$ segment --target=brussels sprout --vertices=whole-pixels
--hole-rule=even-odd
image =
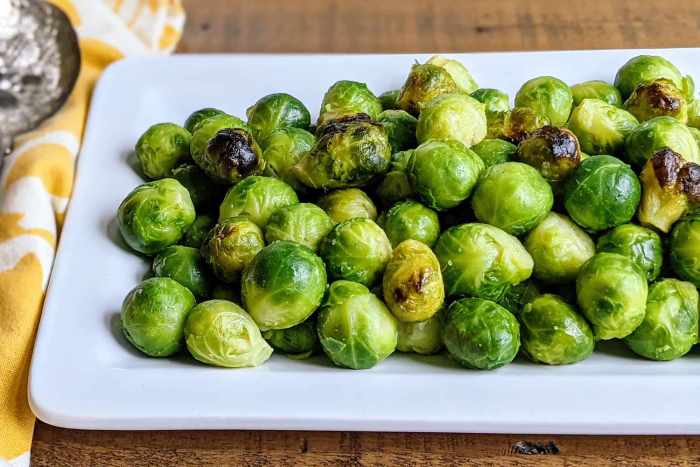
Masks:
[[[220,186],[214,184],[198,166],[189,163],[180,165],[172,170],[171,177],[177,180],[188,190],[191,199],[194,205],[197,210],[205,210],[213,206],[220,200],[223,195],[223,191]]]
[[[487,122],[483,104],[468,95],[455,93],[441,95],[424,104],[421,110],[416,129],[417,140],[422,143],[432,139],[450,139],[458,141],[469,147],[483,140],[487,133]]]
[[[263,333],[263,337],[274,349],[284,353],[290,358],[295,359],[304,359],[309,357],[314,353],[318,346],[318,338],[316,330],[316,320],[312,317],[297,325],[286,329],[268,330]]]
[[[551,294],[545,294],[536,298],[526,305],[519,317],[523,350],[528,357],[535,362],[553,365],[571,364],[584,360],[592,354],[595,344],[593,334],[587,322],[568,304],[558,296]]]
[[[661,149],[668,148],[679,154],[688,162],[700,163],[700,151],[694,137],[687,126],[672,117],[663,116],[648,120],[635,128],[626,138],[625,147],[626,157],[631,164],[640,167],[657,152]]]
[[[511,362],[516,356],[520,346],[520,334],[518,321],[509,311],[492,301],[479,298],[465,298],[453,302],[448,309],[445,325],[443,329],[443,341],[450,355],[462,365],[471,368],[490,370],[500,367]]]
[[[248,124],[251,129],[256,140],[265,148],[268,136],[275,130],[283,128],[300,128],[305,130],[309,128],[310,124],[310,114],[308,110],[300,100],[288,94],[282,93],[274,93],[263,97],[245,111],[248,119]]]
[[[381,124],[371,121],[366,114],[358,114],[330,121],[318,130],[319,137],[310,151],[304,154],[292,170],[301,183],[311,188],[325,190],[367,185],[376,176],[385,173],[388,169],[391,156],[391,149],[386,131]]]
[[[471,223],[453,227],[442,233],[435,246],[434,251],[441,265],[446,294],[450,296],[461,295],[468,295],[495,300],[501,299],[510,287],[521,282],[530,277],[533,269],[533,260],[529,254],[516,237],[511,236],[499,228],[485,224]]]
[[[507,112],[500,113],[489,121],[489,130],[486,137],[493,138],[499,138],[507,140],[515,144],[518,144],[529,136],[534,131],[545,126],[550,125],[550,119],[530,108],[524,107],[516,107]]]
[[[234,303],[224,300],[210,300],[199,304],[193,308],[187,318],[185,329],[185,336],[187,347],[192,356],[199,361],[207,364],[231,368],[254,367],[264,363],[271,355],[273,350],[263,338],[256,324],[242,308]]]
[[[321,105],[321,109],[317,125],[319,128],[330,121],[349,116],[362,113],[367,115],[373,120],[377,118],[382,109],[381,101],[368,89],[367,84],[353,81],[342,80],[333,84],[324,95]]]
[[[544,76],[531,79],[522,85],[515,97],[515,107],[527,107],[548,118],[552,126],[561,126],[565,125],[569,118],[573,103],[573,97],[571,89],[566,83],[554,77],[548,76]]]
[[[572,94],[575,106],[579,105],[586,99],[594,99],[602,101],[610,105],[618,107],[622,107],[622,98],[617,88],[607,82],[598,80],[593,80],[584,82],[571,86]]]
[[[443,348],[442,335],[442,326],[444,307],[427,320],[418,322],[398,322],[398,339],[397,350],[404,352],[411,352],[423,355],[429,355],[437,353]]]
[[[217,278],[226,283],[234,283],[239,279],[242,271],[265,246],[262,232],[258,226],[244,215],[225,219],[218,223],[209,232],[202,243],[200,252],[205,261],[211,268]]]
[[[413,148],[417,145],[416,138],[416,131],[417,119],[412,115],[402,110],[385,110],[379,114],[377,121],[383,125],[386,130],[388,139],[392,153]]]
[[[276,130],[269,134],[266,140],[266,144],[263,156],[267,164],[264,173],[265,175],[281,179],[297,191],[304,191],[306,187],[298,181],[292,170],[293,166],[300,160],[302,156],[312,148],[315,142],[315,138],[312,134],[301,128],[286,128]]]
[[[382,205],[386,207],[390,206],[398,201],[403,200],[412,196],[414,192],[406,171],[408,164],[413,153],[413,149],[394,153],[391,158],[390,168],[389,170],[377,188],[376,194]]]
[[[518,147],[507,141],[495,138],[497,139],[485,139],[470,148],[471,150],[477,154],[482,160],[487,168],[497,164],[510,161],[515,155]]]
[[[190,143],[192,136],[189,131],[173,123],[160,123],[149,127],[138,140],[135,147],[136,155],[139,161],[142,173],[149,179],[157,179],[170,176],[171,170],[179,163],[190,157]]]
[[[625,342],[631,350],[641,356],[654,360],[672,360],[685,355],[698,340],[698,292],[693,284],[673,279],[665,279],[650,285],[644,320],[634,332],[625,338]]]
[[[273,213],[265,227],[265,239],[269,243],[279,240],[292,241],[306,246],[315,251],[321,239],[327,235],[333,227],[334,223],[325,211],[316,205],[308,203],[300,203],[294,205],[283,207]]]
[[[537,169],[544,178],[553,183],[561,182],[567,179],[574,171],[580,162],[580,149],[577,137],[569,129],[546,126],[535,131],[526,139],[521,142],[518,147],[518,156],[520,160]]]
[[[201,298],[209,296],[210,284],[210,280],[208,271],[198,249],[184,246],[173,245],[160,252],[155,258],[152,265],[153,274],[157,277],[168,277],[176,281],[190,290],[197,297]]]
[[[250,176],[232,187],[226,194],[219,208],[219,221],[232,217],[243,215],[247,216],[260,227],[265,226],[273,212],[282,207],[293,205],[299,202],[297,195],[291,187],[279,179],[261,176]]]
[[[575,280],[581,266],[595,254],[595,245],[590,237],[567,217],[558,213],[550,212],[541,223],[530,232],[525,241],[525,247],[534,260],[533,277],[548,283],[566,283]]]
[[[349,189],[335,190],[323,196],[317,201],[317,205],[323,209],[331,219],[334,224],[338,224],[347,220],[354,218],[367,218],[373,220],[377,219],[377,210],[373,202],[362,190],[354,188]]]
[[[625,143],[625,139],[639,124],[636,118],[627,111],[597,99],[585,99],[573,109],[569,120],[568,127],[577,137],[583,151],[595,154],[617,154],[622,152]]]
[[[625,102],[625,109],[631,113],[641,122],[660,116],[668,116],[673,117],[686,124],[688,117],[688,108],[687,103],[681,91],[674,85],[670,81],[661,79],[647,83],[643,83],[636,87],[632,94]]]
[[[185,121],[184,126],[189,132],[193,134],[195,129],[200,122],[214,116],[219,115],[225,115],[226,113],[220,109],[208,107],[207,108],[203,108],[191,113]]]
[[[206,236],[213,226],[214,224],[214,220],[210,215],[203,214],[196,217],[195,220],[185,232],[180,242],[182,245],[195,248],[200,248]]]
[[[443,57],[438,55],[434,55],[425,63],[440,67],[447,71],[453,79],[459,90],[460,91],[468,94],[473,92],[479,88],[476,82],[469,72],[460,61]]]
[[[345,279],[360,283],[367,286],[371,286],[378,280],[391,256],[392,252],[391,243],[382,229],[372,220],[365,218],[353,218],[336,225],[326,237],[321,241],[319,249],[320,254],[327,264],[330,277],[334,279]]]
[[[657,278],[661,270],[663,255],[663,250],[660,237],[652,230],[632,224],[625,224],[615,228],[597,240],[597,252],[608,252],[621,254],[632,259],[635,264],[643,271],[647,280],[651,282]]]
[[[436,65],[426,63],[413,65],[407,79],[402,88],[397,103],[399,108],[408,112],[416,116],[420,113],[422,106],[435,97],[444,94],[459,92],[460,90],[452,76],[446,69]]]
[[[146,280],[130,291],[124,300],[121,310],[121,319],[122,331],[129,342],[140,351],[152,357],[163,357],[172,355],[179,351],[183,342],[183,330],[188,313],[195,304],[195,297],[188,289],[172,279],[164,277],[154,277]]]
[[[540,223],[551,209],[553,204],[553,195],[552,188],[536,169],[526,164],[515,162],[507,162],[489,167],[482,176],[474,192],[471,202],[475,214],[478,220],[496,226],[513,235],[520,235],[530,230]]]
[[[564,205],[568,213],[574,221],[585,229],[591,231],[600,231],[629,222],[634,215],[640,200],[641,190],[639,180],[630,167],[615,157],[604,155],[590,157],[583,161],[567,183],[565,189]]]
[[[693,283],[696,287],[700,287],[700,210],[694,208],[682,218],[674,227],[671,234],[669,244],[671,265],[676,274],[682,279]]]
[[[665,79],[671,81],[677,88],[683,88],[683,80],[679,71],[671,62],[659,56],[641,55],[632,58],[623,65],[617,72],[614,83],[616,88],[619,90],[623,99],[627,99],[640,84],[649,82],[660,79]]]
[[[593,326],[596,338],[603,340],[615,338],[623,338],[632,333],[642,321],[644,317],[647,294],[647,282],[643,273],[629,257],[614,253],[601,252],[595,255],[582,266],[576,281],[577,301],[583,313]]]
[[[383,110],[394,110],[399,109],[397,102],[401,92],[400,90],[391,90],[383,93],[378,96]]]
[[[194,221],[196,216],[194,207],[187,189],[174,179],[165,178],[140,185],[130,192],[120,205],[117,214],[117,218],[121,234],[126,243],[135,251],[149,255],[157,253],[166,247],[177,243]]]
[[[688,120],[687,124],[692,129],[696,129],[700,128],[700,100],[696,99],[688,103]],[[696,136],[696,140],[698,139]]]
[[[458,141],[450,140],[439,141],[435,140],[421,144],[413,153],[409,161],[407,172],[412,186],[425,205],[436,210],[443,210],[455,207],[468,198],[484,168],[484,163],[475,153]]]
[[[518,316],[521,312],[524,306],[540,295],[539,289],[535,282],[529,279],[510,287],[498,302],[498,304],[502,306],[515,315]]]
[[[336,365],[353,369],[366,369],[374,366],[389,356],[396,349],[398,336],[397,321],[382,302],[363,285],[344,280],[331,283],[323,304],[318,313],[317,332],[324,352]]]
[[[440,233],[440,223],[436,212],[415,201],[407,200],[408,201],[399,202],[387,211],[381,224],[389,239],[393,247],[406,240],[410,239],[419,241],[424,243],[430,247],[434,245]]]
[[[507,94],[497,89],[485,88],[480,88],[470,94],[470,96],[484,104],[486,115],[510,110],[510,100]]]

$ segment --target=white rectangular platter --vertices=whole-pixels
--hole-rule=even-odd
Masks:
[[[44,308],[30,374],[30,404],[39,418],[50,424],[75,428],[104,429],[274,429],[625,434],[700,433],[700,352],[697,348],[677,362],[651,362],[635,357],[619,343],[600,344],[594,356],[579,364],[561,367],[536,366],[522,359],[491,372],[463,369],[443,357],[423,357],[396,354],[371,370],[357,371],[335,368],[322,356],[299,362],[276,355],[259,368],[234,370],[208,367],[189,359],[150,359],[133,350],[120,335],[118,315],[122,299],[141,279],[149,264],[124,249],[115,228],[114,216],[121,199],[141,181],[126,160],[138,137],[149,125],[162,121],[182,122],[192,110],[211,105],[243,117],[246,108],[267,93],[284,91],[299,97],[316,115],[324,91],[338,79],[365,81],[375,93],[400,87],[415,59],[424,61],[427,55],[182,55],[171,57],[132,59],[116,63],[105,72],[95,91],[77,171],[77,178]],[[617,69],[631,56],[643,53],[663,54],[685,72],[700,78],[700,49],[458,54],[482,86],[503,89],[513,96],[521,83],[536,75],[554,75],[572,84],[591,79],[612,80]]]

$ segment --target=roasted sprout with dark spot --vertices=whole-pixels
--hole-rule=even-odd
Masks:
[[[640,84],[634,90],[630,96],[625,102],[625,109],[635,116],[641,122],[660,116],[668,116],[673,117],[684,123],[688,121],[688,108],[687,103],[681,91],[674,84],[667,80],[662,79],[654,81]]]
[[[677,68],[670,62],[662,57],[649,55],[639,55],[628,60],[618,71],[615,77],[615,86],[620,92],[623,99],[627,99],[640,84],[651,82],[660,79],[668,80],[678,88],[683,88],[683,78]]]
[[[519,144],[517,153],[519,160],[537,169],[544,178],[553,183],[562,182],[568,178],[578,166],[581,158],[578,139],[569,129],[546,126],[537,130]]]
[[[688,162],[700,163],[700,151],[693,135],[688,127],[673,117],[662,116],[650,119],[639,125],[630,132],[625,141],[625,156],[628,162],[637,167],[642,167],[655,153],[667,147],[677,153]]]
[[[550,119],[534,110],[527,107],[516,107],[511,110],[499,114],[497,119],[489,121],[489,127],[487,137],[504,139],[516,145],[525,139],[532,133],[538,129],[551,124]]]
[[[449,72],[445,69],[435,64],[414,64],[402,88],[397,103],[399,108],[408,112],[417,117],[421,111],[423,105],[439,95],[459,92],[459,87]]]
[[[219,280],[226,283],[232,283],[237,282],[243,269],[247,266],[264,246],[263,233],[257,225],[245,216],[226,218],[212,228],[202,243],[201,248],[201,255]]]

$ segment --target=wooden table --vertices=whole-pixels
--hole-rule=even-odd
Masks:
[[[676,0],[590,0],[580,1],[518,0],[428,1],[406,0],[185,0],[189,18],[179,52],[406,52],[520,50],[699,46],[700,2]],[[638,466],[666,464],[685,465],[700,463],[700,437],[551,436],[223,431],[147,432],[103,432],[58,429],[38,422],[32,456],[34,465],[249,465],[276,464],[355,465],[362,464],[400,466],[437,464],[446,465],[599,465]],[[549,454],[524,455],[532,445]]]

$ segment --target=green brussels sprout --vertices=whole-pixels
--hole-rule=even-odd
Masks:
[[[171,170],[190,155],[190,143],[192,136],[189,131],[173,123],[159,123],[148,128],[138,140],[135,147],[136,155],[139,161],[142,173],[149,179],[158,179],[170,176]]]
[[[312,317],[295,326],[285,329],[268,330],[263,333],[263,337],[274,349],[286,354],[289,358],[296,359],[304,359],[310,357],[316,350],[318,346],[318,338],[316,330],[316,320]]]
[[[286,93],[274,93],[263,97],[245,111],[248,119],[248,125],[251,129],[256,140],[265,148],[268,136],[275,130],[283,128],[300,128],[305,130],[309,128],[310,124],[310,113],[303,103],[298,99]]]
[[[625,139],[639,124],[634,115],[620,108],[597,99],[585,99],[574,108],[571,114],[568,127],[578,138],[582,151],[594,154],[619,154],[624,150]]]
[[[359,189],[353,188],[336,190],[323,196],[317,201],[317,205],[323,209],[328,215],[334,224],[338,224],[347,220],[355,218],[367,218],[375,221],[377,217],[377,210],[373,202],[365,192]]]
[[[534,132],[519,144],[517,153],[520,160],[537,169],[542,176],[553,184],[561,183],[568,178],[578,166],[581,160],[579,143],[577,137],[569,129],[550,126],[544,126]]]
[[[219,280],[229,284],[238,281],[243,270],[264,247],[263,233],[257,225],[245,216],[239,216],[222,220],[211,229],[202,243],[200,251],[201,255]]]
[[[674,227],[671,234],[669,243],[670,251],[670,257],[672,268],[679,278],[693,283],[696,287],[700,287],[700,210],[694,208],[682,218]]]
[[[505,93],[497,89],[485,88],[481,88],[472,92],[470,96],[484,104],[486,115],[510,110],[510,100],[508,94]]]
[[[437,96],[444,94],[459,92],[460,90],[452,75],[444,68],[436,65],[426,63],[413,65],[405,83],[402,88],[397,103],[399,108],[408,112],[417,117],[421,111],[422,106]]]
[[[417,119],[412,115],[402,110],[384,110],[379,115],[376,121],[383,125],[386,131],[392,154],[399,151],[415,148],[417,144],[416,139],[416,131]]]
[[[407,150],[394,153],[391,158],[390,169],[377,187],[376,194],[382,205],[388,207],[400,201],[410,197],[414,194],[406,169],[414,150]]]
[[[188,192],[177,180],[165,178],[140,185],[130,192],[120,205],[117,214],[117,218],[121,234],[126,243],[135,251],[149,255],[155,254],[167,247],[177,243],[194,221],[196,216],[195,209]]]
[[[310,248],[297,243],[286,241],[277,241],[261,250],[244,271],[241,283],[241,292],[243,304],[263,332],[270,329],[286,329],[305,321],[321,303],[327,284],[326,271],[322,260]]]
[[[155,277],[168,277],[176,281],[190,290],[196,297],[201,298],[208,297],[211,285],[208,271],[198,249],[190,247],[177,245],[173,245],[160,252],[154,259],[151,267]]]
[[[194,205],[197,210],[206,210],[214,205],[220,200],[223,195],[223,191],[219,185],[214,184],[198,166],[187,163],[174,168],[171,173],[171,177],[177,180],[188,190],[191,199]]]
[[[695,129],[696,130],[700,128],[700,99],[696,99],[689,102],[688,107],[688,120],[687,124],[691,130]],[[695,140],[698,140],[697,135]]]
[[[210,298],[213,299],[225,300],[239,304],[241,303],[240,290],[239,284],[216,283],[212,289],[210,294]]]
[[[394,316],[400,321],[410,322],[423,321],[429,319],[442,307],[445,297],[440,265],[435,255],[429,247],[423,243],[415,240],[405,240],[396,247],[385,269],[382,286],[384,301]]]
[[[187,315],[195,304],[195,297],[188,289],[172,279],[165,277],[155,277],[146,280],[130,291],[124,300],[121,310],[121,324],[123,333],[129,342],[140,351],[152,357],[164,357],[172,355],[178,352],[182,346],[184,336],[183,331]]]
[[[431,247],[435,244],[440,233],[440,225],[437,213],[434,211],[413,200],[407,200],[398,203],[391,207],[386,213],[380,225],[382,226],[393,247],[406,240],[410,239],[420,241]]]
[[[678,69],[669,61],[659,56],[643,55],[639,55],[628,60],[617,72],[614,83],[616,88],[619,90],[623,99],[627,99],[640,84],[646,83],[660,79],[665,79],[671,81],[677,88],[683,88],[683,79]]]
[[[391,157],[391,149],[385,128],[379,123],[373,121],[365,114],[358,114],[330,121],[318,130],[318,139],[310,151],[304,154],[292,170],[301,183],[311,188],[326,190],[368,185],[376,176],[383,174],[388,170]]]
[[[283,207],[273,213],[265,227],[265,239],[269,243],[279,240],[292,241],[306,246],[315,251],[321,239],[327,235],[333,227],[334,223],[325,211],[316,205],[308,203],[300,203],[294,205]]]
[[[688,119],[688,105],[680,89],[667,80],[661,79],[654,81],[638,85],[630,96],[625,102],[625,109],[632,114],[641,122],[660,116],[668,116],[673,117],[682,122],[686,123]]]
[[[476,154],[461,143],[453,140],[432,140],[424,143],[414,150],[408,164],[407,171],[412,187],[426,206],[438,210],[444,210],[458,206],[463,201],[468,198],[477,182],[484,168],[484,163]]]
[[[440,67],[447,71],[453,79],[459,90],[460,91],[468,94],[473,92],[479,88],[476,82],[469,72],[460,61],[443,57],[438,55],[434,55],[425,63]]]
[[[533,269],[533,262],[532,258],[517,238],[496,227],[487,224],[469,223],[450,228],[441,234],[434,248],[435,253],[441,265],[446,294],[450,296],[461,295],[468,295],[497,301],[502,298],[510,286],[517,284],[529,278]]]
[[[492,301],[479,298],[465,298],[453,302],[448,309],[446,320],[443,330],[443,341],[451,357],[464,366],[471,368],[489,370],[497,368],[509,363],[515,358],[520,347],[520,333],[518,321],[509,311]]]
[[[264,340],[256,324],[246,312],[239,306],[232,302],[224,300],[209,300],[196,305],[188,315],[185,327],[185,338],[188,350],[195,359],[206,364],[231,368],[254,367],[264,363],[271,355],[273,351],[269,344]]]
[[[520,314],[524,306],[540,295],[540,291],[534,280],[529,279],[508,288],[508,289],[498,302],[498,303],[516,316]]]
[[[199,123],[211,117],[218,115],[225,115],[225,112],[219,109],[215,108],[207,107],[208,108],[203,108],[191,113],[185,121],[184,126],[189,132],[193,134],[195,129]]]
[[[302,156],[312,148],[315,142],[315,136],[304,129],[291,127],[275,130],[268,135],[265,141],[265,149],[263,152],[263,157],[266,162],[265,175],[281,179],[297,191],[303,191],[307,188],[299,182],[293,172],[293,167],[298,163]]]
[[[444,308],[425,321],[413,322],[398,322],[398,338],[397,349],[401,352],[411,352],[423,355],[429,355],[438,353],[443,348],[442,337],[442,319]]]
[[[639,269],[631,258],[615,253],[602,252],[596,254],[582,266],[576,281],[577,300],[581,310],[593,327],[596,338],[603,340],[626,337],[636,329],[644,318],[647,295],[647,282],[643,272]]]
[[[382,105],[379,99],[370,91],[365,83],[345,80],[342,80],[335,83],[328,89],[323,98],[318,123],[319,129],[329,121],[361,113],[367,115],[373,120],[377,118],[382,109]]]
[[[483,174],[474,192],[471,202],[476,218],[481,221],[498,227],[510,234],[517,235],[525,233],[533,228],[542,221],[552,208],[553,202],[553,193],[551,187],[538,171],[529,165],[517,162],[507,162],[489,167]]]
[[[334,279],[344,279],[360,283],[367,286],[371,286],[378,280],[391,257],[392,251],[391,243],[382,229],[372,219],[362,218],[353,218],[336,225],[331,232],[320,242],[319,253],[326,263],[330,277]]]
[[[585,229],[591,231],[599,231],[614,227],[629,222],[634,215],[640,200],[641,190],[639,180],[630,167],[615,157],[604,155],[590,157],[583,161],[565,186],[564,205],[569,215],[574,221]]]
[[[627,137],[625,143],[625,153],[628,160],[632,165],[640,167],[657,152],[664,148],[669,148],[683,157],[686,161],[700,164],[700,151],[693,135],[687,126],[672,117],[664,116],[650,119],[636,127]]]
[[[698,340],[698,292],[694,284],[673,279],[665,279],[650,285],[644,320],[634,332],[625,338],[625,342],[630,349],[637,354],[649,359],[666,361],[678,358],[686,354]]]
[[[548,76],[540,76],[532,79],[523,84],[515,96],[515,107],[527,107],[544,116],[549,120],[551,125],[559,127],[564,126],[568,120],[572,109],[573,101],[573,97],[571,89],[566,83],[554,77]]]
[[[622,107],[622,98],[617,88],[607,82],[598,80],[591,80],[571,86],[571,88],[574,104],[576,106],[580,105],[585,99],[594,99],[602,101],[610,105],[618,107]]]
[[[256,176],[250,176],[230,188],[226,194],[219,208],[219,221],[232,217],[243,215],[247,216],[260,227],[265,226],[273,212],[282,207],[293,205],[299,202],[298,198],[294,190],[287,184],[281,180],[272,177]]]
[[[533,276],[544,282],[557,284],[571,282],[576,279],[582,265],[592,257],[596,252],[593,240],[580,228],[565,216],[551,211],[541,223],[529,233],[524,243],[527,250],[534,260]]]
[[[595,342],[592,331],[586,320],[561,298],[552,294],[543,294],[525,305],[519,319],[521,326],[521,339],[524,352],[533,362],[553,365],[557,365],[577,363],[589,357],[594,350]]]
[[[514,157],[517,152],[517,147],[511,143],[501,139],[495,138],[493,139],[485,139],[470,148],[471,150],[481,158],[487,168],[500,163],[508,162]]]
[[[398,99],[400,95],[401,91],[397,89],[398,90],[393,90],[387,91],[379,95],[378,98],[380,101],[383,110],[395,110],[399,109],[398,104]]]
[[[196,248],[200,248],[206,236],[214,225],[214,220],[211,216],[204,214],[197,216],[192,224],[185,232],[180,242],[181,245]]]
[[[629,257],[642,270],[646,278],[649,282],[654,281],[658,276],[661,270],[663,258],[663,250],[661,240],[657,233],[649,229],[633,224],[625,224],[617,227],[598,239],[597,246],[597,252],[604,252],[617,253]]]
[[[323,304],[318,312],[317,331],[323,350],[335,365],[355,369],[367,369],[373,367],[393,353],[397,346],[398,334],[398,326],[396,320],[379,298],[374,295],[364,285],[344,280],[332,282]]]
[[[423,105],[417,122],[416,135],[418,142],[422,143],[432,139],[452,139],[462,143],[468,147],[478,143],[486,137],[487,131],[487,122],[483,104],[466,94],[453,93],[455,94],[444,94],[436,97]]]

